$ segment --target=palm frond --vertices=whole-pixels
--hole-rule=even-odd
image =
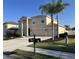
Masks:
[[[40,8],[39,8],[42,14],[44,13],[47,14],[54,14],[62,12],[69,4],[67,3],[63,3],[62,0],[58,0],[56,3],[56,0],[52,0],[54,1],[52,3],[48,3],[44,5],[41,5]]]

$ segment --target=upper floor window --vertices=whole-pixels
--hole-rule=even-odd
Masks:
[[[34,20],[33,23],[34,24],[35,24]]]
[[[41,23],[44,23],[44,20],[41,20]]]
[[[35,23],[35,19],[33,17],[32,21],[34,25]]]

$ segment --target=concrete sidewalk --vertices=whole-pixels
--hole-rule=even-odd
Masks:
[[[46,55],[58,57],[62,59],[75,59],[75,54],[64,52],[59,51],[51,50],[44,49],[36,48],[36,53],[45,54]],[[34,48],[30,47],[23,47],[19,48],[20,50],[29,51],[33,52],[34,50]]]

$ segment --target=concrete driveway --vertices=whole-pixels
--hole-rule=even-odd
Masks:
[[[3,43],[3,49],[4,53],[6,51],[13,51],[24,46],[24,47],[30,44],[32,44],[32,42],[28,42],[28,39],[33,37],[24,37],[22,38],[17,38],[9,40],[4,40]],[[49,38],[51,37],[35,37],[37,38],[41,38],[41,40],[44,40]]]

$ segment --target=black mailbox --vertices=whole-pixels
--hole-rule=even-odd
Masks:
[[[29,38],[29,42],[33,42],[34,38]]]
[[[41,42],[41,39],[39,38],[35,38],[35,42]],[[34,42],[34,38],[29,38],[29,42]]]
[[[41,39],[40,38],[36,38],[36,42],[41,42]]]

